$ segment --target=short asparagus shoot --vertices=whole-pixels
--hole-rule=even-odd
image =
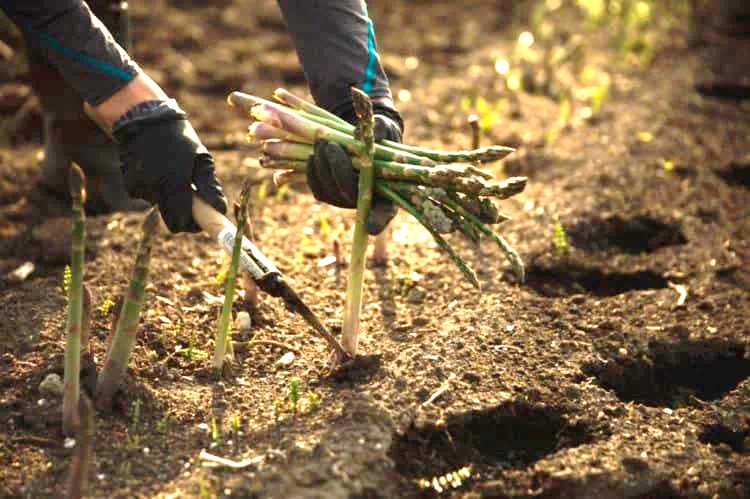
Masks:
[[[96,392],[96,406],[102,409],[107,409],[111,406],[113,397],[123,380],[135,344],[139,319],[144,300],[146,282],[150,260],[153,237],[159,226],[160,216],[158,210],[154,207],[148,213],[142,225],[142,236],[139,245],[131,278],[125,295],[102,371],[99,376]]]
[[[388,245],[390,234],[390,228],[388,225],[381,233],[376,236],[374,242],[373,263],[378,266],[385,266],[388,261]]]
[[[242,251],[242,241],[246,224],[247,205],[249,201],[251,184],[246,180],[240,198],[240,206],[237,212],[238,221],[237,230],[232,251],[230,264],[225,281],[225,295],[218,321],[213,362],[213,367],[219,375],[223,368],[225,359],[231,360],[232,349],[229,334],[229,330],[231,319],[232,306],[239,263],[240,255]]]
[[[70,282],[68,288],[68,301],[64,371],[63,414],[63,430],[66,435],[71,436],[76,435],[80,426],[79,403],[80,392],[81,340],[83,326],[83,284],[85,237],[85,218],[84,205],[86,197],[85,182],[85,177],[82,170],[76,165],[72,165],[69,179],[72,204],[72,212]]]
[[[355,112],[359,121],[358,133],[364,146],[360,153],[360,161],[357,208],[347,286],[346,301],[344,312],[342,330],[342,345],[344,349],[353,359],[356,355],[360,326],[365,258],[368,236],[366,229],[366,222],[369,215],[373,195],[374,177],[373,158],[374,148],[372,103],[366,93],[352,87],[352,94]]]

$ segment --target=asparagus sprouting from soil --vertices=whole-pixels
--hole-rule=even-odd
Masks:
[[[71,250],[71,277],[68,292],[68,300],[64,370],[63,417],[63,430],[65,434],[71,436],[76,434],[80,426],[79,408],[80,386],[81,351],[81,342],[83,323],[83,284],[85,241],[85,218],[84,205],[86,197],[85,182],[85,177],[82,170],[75,164],[71,166],[69,178],[72,207]]]
[[[136,341],[139,318],[144,301],[146,281],[149,267],[153,238],[159,226],[160,220],[159,210],[155,206],[147,214],[142,225],[142,236],[139,244],[131,277],[120,310],[102,371],[99,376],[96,391],[96,406],[102,409],[107,409],[111,406],[113,397],[123,380]]]
[[[237,212],[238,219],[237,229],[232,250],[230,263],[225,280],[224,300],[217,324],[217,329],[213,362],[213,369],[219,374],[223,369],[225,357],[229,357],[228,353],[231,348],[231,337],[229,337],[229,330],[236,280],[242,248],[242,243],[246,225],[247,206],[250,196],[251,183],[249,178],[244,184],[240,198],[240,206]]]
[[[92,403],[86,394],[82,392],[79,402],[79,408],[80,428],[76,438],[75,449],[68,476],[66,499],[79,499],[85,496],[90,471],[93,458],[93,439],[96,431],[95,424],[95,412]]]
[[[352,86],[352,95],[355,112],[359,123],[358,134],[364,146],[358,154],[360,161],[358,188],[357,212],[348,275],[346,298],[342,328],[342,346],[352,358],[356,355],[360,325],[360,320],[365,262],[365,255],[368,239],[366,224],[370,211],[373,194],[374,182],[374,169],[372,163],[374,148],[372,103],[367,94]]]

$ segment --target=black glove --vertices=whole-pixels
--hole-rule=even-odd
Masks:
[[[320,140],[315,143],[313,156],[307,160],[307,181],[316,199],[338,207],[347,208],[356,208],[358,193],[358,172],[353,166],[350,158],[344,147],[336,143],[324,140]],[[401,142],[403,124],[398,112],[391,108],[375,104],[374,109],[374,122],[373,133],[376,141],[384,139]],[[397,208],[391,201],[374,194],[366,226],[367,232],[372,235],[378,235],[396,215]]]
[[[125,185],[131,196],[144,199],[158,205],[163,219],[171,232],[197,232],[201,230],[192,216],[192,197],[194,192],[210,205],[222,213],[226,213],[227,203],[215,174],[213,158],[202,144],[195,131],[187,120],[185,113],[175,106],[161,105],[154,109],[141,109],[115,124],[113,133],[118,143]]]

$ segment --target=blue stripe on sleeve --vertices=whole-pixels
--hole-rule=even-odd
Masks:
[[[375,77],[377,58],[378,57],[376,49],[374,27],[373,23],[368,14],[366,4],[363,0],[363,5],[365,16],[368,16],[367,20],[368,26],[368,38],[367,42],[368,56],[367,65],[366,63],[364,80],[362,84],[362,89],[365,93],[370,94],[373,88]]]

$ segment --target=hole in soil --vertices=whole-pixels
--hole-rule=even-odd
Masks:
[[[727,426],[722,424],[717,424],[705,427],[698,439],[704,443],[713,445],[726,444],[735,452],[739,453],[750,452],[750,429],[742,430],[734,430]]]
[[[574,294],[586,293],[598,296],[613,296],[634,290],[661,289],[668,287],[668,280],[660,274],[649,270],[634,272],[606,272],[598,268],[585,267],[577,264],[559,264],[551,266],[532,264],[527,271],[527,284],[539,294],[553,297]]]
[[[718,174],[723,180],[729,184],[736,185],[740,185],[750,189],[750,162],[745,161],[743,162],[732,162],[725,168],[719,171]]]
[[[676,343],[652,342],[647,352],[639,356],[612,359],[608,362],[584,366],[584,372],[595,377],[601,386],[615,391],[622,401],[633,401],[656,407],[675,407],[689,404],[692,397],[707,401],[720,399],[750,375],[750,360],[745,356],[746,350],[743,344],[718,340],[688,341]]]
[[[696,86],[696,90],[703,95],[708,97],[712,97],[724,100],[741,101],[750,99],[750,87],[739,84],[700,84]]]
[[[574,246],[590,251],[604,251],[610,249],[615,249],[632,254],[639,254],[645,252],[652,252],[662,247],[685,244],[687,241],[677,222],[665,222],[647,215],[638,215],[631,218],[623,218],[619,216],[614,216],[605,218],[595,217],[583,221],[570,228],[568,232]]]
[[[405,433],[396,439],[389,452],[398,472],[405,478],[411,480],[440,476],[467,466],[472,467],[472,478],[483,480],[492,479],[497,472],[507,468],[523,468],[563,448],[575,447],[593,440],[589,426],[583,423],[570,424],[559,409],[522,403],[511,402],[490,409],[459,414],[449,418],[444,425],[428,425],[418,428],[413,425]]]

